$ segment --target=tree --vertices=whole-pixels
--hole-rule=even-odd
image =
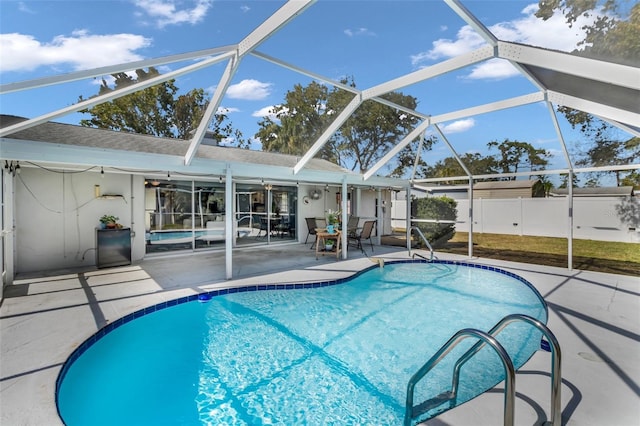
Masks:
[[[340,129],[337,137],[337,141],[344,152],[344,159],[351,163],[351,170],[366,171],[376,163],[394,146],[418,124],[417,117],[372,100],[365,100],[346,121]],[[413,110],[418,106],[416,98],[397,92],[390,92],[381,97],[387,100]],[[340,92],[346,92],[338,89],[331,93],[334,98],[339,96],[343,102],[337,102],[338,106],[344,102]]]
[[[589,16],[596,19],[588,20],[592,23],[581,28],[585,31],[585,37],[573,53],[579,55],[616,62],[637,67],[640,63],[640,5],[638,1],[629,8],[625,7],[626,2],[611,0],[540,0],[537,16],[545,20],[549,19],[557,10],[561,10],[570,26],[576,22],[579,16]],[[573,128],[578,128],[590,141],[590,148],[579,148],[581,157],[576,161],[576,165],[606,166],[630,164],[640,159],[640,148],[637,137],[626,140],[620,135],[613,134],[613,126],[587,113],[560,106],[557,110],[565,116]],[[634,172],[624,171],[615,171],[616,183],[621,186],[628,176],[633,183]],[[604,172],[590,174],[590,183],[596,182]]]
[[[496,158],[497,166],[502,173],[516,173],[523,167],[531,171],[539,170],[543,170],[548,163],[547,158],[552,157],[548,151],[534,147],[528,143],[506,139],[500,143],[496,141],[489,142],[487,145],[489,149],[496,148],[499,150],[499,154]],[[516,176],[509,179],[515,181]]]
[[[459,157],[470,172],[474,175],[493,174],[498,172],[497,163],[496,159],[492,156],[484,156],[479,153],[466,153]],[[460,165],[455,157],[448,157],[437,162],[432,166],[426,166],[422,168],[421,172],[424,177],[429,178],[463,176],[467,174]]]
[[[413,198],[411,204],[411,216],[418,219],[428,219],[440,221],[447,221],[447,223],[431,222],[420,222],[416,225],[433,247],[441,246],[449,240],[455,235],[455,222],[457,218],[457,202],[449,197],[432,197],[428,198]]]
[[[285,96],[285,103],[273,107],[272,116],[267,116],[257,124],[261,127],[255,135],[261,141],[263,150],[293,155],[304,155],[318,138],[327,124],[328,118],[326,111],[326,107],[329,94],[327,86],[312,81],[307,87],[297,84]],[[320,152],[320,157],[336,163],[338,156],[333,149],[333,144],[326,144]]]
[[[559,111],[563,113],[573,128],[577,128],[588,140],[592,141],[590,146],[581,152],[579,147],[578,158],[575,165],[582,166],[603,167],[607,166],[632,164],[640,160],[640,138],[636,137],[624,140],[621,131],[609,124],[589,114],[579,111],[560,106]],[[616,181],[616,186],[620,186],[627,175],[634,172],[619,170],[589,173],[590,181],[598,183],[601,176],[608,174],[614,174]]]
[[[418,156],[418,149],[419,141],[413,141],[406,146],[398,153],[396,166],[389,176],[400,178],[405,177],[408,170],[413,170],[414,166],[416,166],[416,173],[418,176],[422,175],[422,170],[426,167],[428,167],[426,163],[422,158],[422,156]],[[428,151],[435,144],[437,140],[434,135],[428,138],[423,140],[421,151]],[[416,158],[417,160],[417,166],[416,163]]]
[[[567,174],[560,174],[560,176],[561,184],[557,187],[561,189],[568,188],[569,175]],[[575,188],[579,187],[579,180],[577,175],[573,173],[572,178],[572,187]]]
[[[625,177],[621,179],[620,184],[622,186],[633,186],[636,190],[640,190],[640,174],[638,170],[634,170],[627,175]]]
[[[353,98],[353,93],[339,88],[332,89],[313,81],[306,88],[298,84],[285,95],[285,103],[273,108],[275,118],[265,117],[259,124],[260,128],[255,136],[261,140],[264,150],[299,155],[306,153],[319,137]],[[407,133],[414,127],[419,119],[415,117],[373,100],[364,101],[360,106],[330,138],[319,153],[320,157],[337,163],[352,170],[365,171],[372,166]],[[418,103],[413,97],[394,92],[384,95],[385,99],[414,110]],[[352,79],[345,79],[340,82],[356,87]],[[400,173],[396,167],[395,173]]]
[[[544,193],[544,197],[548,197],[551,191],[554,187],[553,181],[549,180],[549,175],[539,175],[538,178],[542,186]]]
[[[546,21],[553,16],[556,10],[561,10],[565,16],[567,24],[572,27],[580,16],[589,17],[589,24],[580,28],[585,31],[585,37],[573,53],[598,59],[604,59],[629,65],[637,66],[640,59],[640,44],[638,40],[640,36],[640,3],[635,3],[630,8],[624,7],[630,2],[611,0],[540,0],[536,16]]]
[[[91,119],[81,119],[80,124],[87,127],[93,127],[151,135],[168,138],[189,139],[198,126],[209,103],[203,89],[194,89],[184,95],[177,95],[179,90],[175,85],[175,80],[170,80],[95,106],[79,112],[91,115]],[[106,80],[102,79],[98,95],[116,91],[131,85],[161,75],[155,68],[151,67],[147,71],[137,69],[135,78],[126,73],[117,73],[112,75],[114,79],[114,87],[110,87]],[[209,127],[220,140],[226,137],[235,137],[239,146],[244,142],[241,132],[233,129],[225,114],[216,114]],[[79,102],[84,99],[80,95]]]

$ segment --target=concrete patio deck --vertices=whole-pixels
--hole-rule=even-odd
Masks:
[[[233,268],[235,280],[224,280],[225,259],[222,253],[198,253],[175,257],[151,258],[135,265],[99,270],[68,271],[19,277],[14,284],[5,289],[5,298],[0,309],[0,424],[9,426],[26,425],[62,425],[55,407],[55,382],[62,365],[74,349],[104,325],[139,309],[167,300],[216,288],[256,284],[316,281],[345,277],[373,264],[360,253],[351,250],[349,260],[339,261],[332,257],[316,259],[308,245],[291,244],[234,253]],[[640,278],[496,261],[441,254],[439,258],[467,261],[500,267],[520,275],[532,283],[547,301],[550,315],[548,325],[559,340],[562,350],[562,408],[563,424],[583,426],[637,426],[640,422]],[[538,352],[519,372],[516,381],[517,397],[515,415],[517,425],[541,424],[549,416],[550,358],[548,353]],[[428,422],[431,426],[460,425],[501,425],[503,404],[502,383],[496,388],[469,402]],[[397,247],[376,246],[374,255],[388,259],[407,259],[407,251]]]

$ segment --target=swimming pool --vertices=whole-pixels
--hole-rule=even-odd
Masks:
[[[257,286],[217,291],[208,303],[197,303],[197,295],[165,303],[124,317],[106,327],[78,348],[63,367],[57,382],[57,402],[60,416],[68,426],[88,424],[194,424],[402,424],[407,381],[457,330],[468,327],[486,330],[510,313],[522,313],[546,322],[546,307],[539,294],[523,279],[500,270],[452,262],[392,262],[382,268],[374,267],[351,279],[332,282]],[[461,376],[459,404],[476,396],[503,380],[503,367],[491,351],[485,349],[465,365]],[[540,346],[540,333],[522,324],[513,324],[497,336],[519,369]],[[450,387],[452,363],[474,342],[462,343],[429,374],[428,386],[416,389],[416,400],[435,396]],[[428,414],[432,417],[445,408],[438,407]]]
[[[167,231],[151,231],[146,234],[146,239],[148,243],[153,245],[158,244],[178,244],[191,243],[194,236],[196,240],[200,240],[208,242],[215,241],[224,241],[225,237],[225,228],[216,228],[214,229],[195,230],[193,231],[177,231],[173,230]],[[246,237],[252,233],[252,228],[239,227],[236,231],[238,237]]]
[[[151,244],[175,244],[182,243],[191,242],[194,236],[197,238],[201,237],[207,234],[207,230],[197,230],[192,233],[192,231],[173,231],[154,231],[147,233],[147,241]]]

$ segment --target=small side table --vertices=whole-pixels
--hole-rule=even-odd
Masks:
[[[341,252],[341,231],[337,230],[333,233],[329,233],[324,230],[317,229],[316,232],[316,259],[318,259],[318,255],[321,254],[324,256],[326,254],[331,254],[335,253],[338,260]],[[325,251],[326,240],[336,240],[333,250],[329,251]]]

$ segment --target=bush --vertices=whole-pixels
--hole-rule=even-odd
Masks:
[[[412,199],[411,210],[412,218],[421,219],[455,221],[457,217],[457,202],[451,198],[445,197],[432,197],[430,198],[424,198]],[[455,223],[421,223],[419,222],[412,225],[417,226],[429,242],[434,247],[441,246],[449,240],[455,235]]]

